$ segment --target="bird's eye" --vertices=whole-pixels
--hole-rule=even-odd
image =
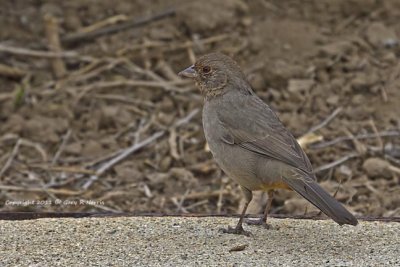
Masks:
[[[205,66],[202,68],[202,72],[205,74],[207,74],[211,72],[211,68],[209,66]]]

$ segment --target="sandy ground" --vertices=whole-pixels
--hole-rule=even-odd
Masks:
[[[362,222],[356,227],[346,226],[340,227],[330,220],[322,221],[283,219],[271,219],[273,231],[254,226],[245,226],[252,232],[253,237],[239,236],[219,233],[218,229],[223,226],[235,224],[236,219],[208,217],[204,218],[162,217],[120,217],[116,218],[46,219],[19,221],[0,221],[0,266],[159,266],[272,266],[399,266],[400,244],[398,238],[400,234],[400,223]]]

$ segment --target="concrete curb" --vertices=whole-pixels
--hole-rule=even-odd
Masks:
[[[400,224],[395,222],[390,223],[374,222],[362,222],[357,226],[340,226],[329,220],[320,220],[270,219],[273,229],[269,230],[255,226],[244,226],[253,233],[252,237],[239,236],[219,233],[218,228],[235,225],[237,218],[205,217],[115,217],[113,218],[52,218],[22,221],[0,221],[0,265],[13,266],[17,265],[28,266],[192,266],[339,266],[400,266]]]

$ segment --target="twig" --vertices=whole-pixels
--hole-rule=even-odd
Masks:
[[[26,75],[26,72],[15,67],[8,66],[0,63],[0,76],[2,76],[19,79]]]
[[[99,176],[116,164],[118,163],[127,157],[131,154],[156,140],[165,134],[165,131],[159,131],[154,134],[150,137],[134,145],[127,149],[122,153],[117,156],[102,166],[96,171],[96,175]]]
[[[173,127],[172,127],[169,132],[170,134],[169,133],[168,143],[169,141],[170,155],[176,160],[180,160],[181,157],[180,156],[178,152],[177,145],[177,136],[176,129]]]
[[[321,166],[314,169],[314,173],[316,173],[329,169],[333,168],[347,161],[352,158],[358,157],[359,155],[358,153],[354,152],[352,153],[347,155],[337,160],[327,164]]]
[[[125,59],[125,65],[128,69],[128,70],[139,74],[144,75],[151,79],[155,81],[164,82],[166,82],[166,80],[157,74],[155,73],[150,69],[144,69],[136,65],[129,60]],[[177,87],[172,85],[167,86],[167,90],[174,91],[179,91],[182,90]]]
[[[0,171],[0,178],[2,177],[4,173],[8,170],[17,154],[18,154],[19,149],[22,142],[22,139],[18,139],[10,155],[10,156],[6,162],[3,167]]]
[[[205,200],[202,200],[198,202],[192,204],[185,207],[186,210],[189,210],[195,208],[195,207],[203,205],[208,203],[210,201],[207,199],[203,199]]]
[[[187,123],[198,113],[200,109],[199,108],[195,108],[197,109],[192,110],[188,115],[183,118],[180,119],[174,123],[175,128],[176,127],[179,127]]]
[[[107,100],[116,101],[128,104],[134,105],[145,106],[150,108],[154,108],[154,104],[152,102],[141,99],[140,100],[138,99],[128,98],[125,96],[113,94],[91,94],[90,96],[97,99],[102,99]]]
[[[312,144],[323,140],[323,136],[315,134],[314,132],[324,127],[330,123],[342,110],[341,106],[340,108],[335,109],[331,114],[320,123],[310,128],[307,132],[297,139],[298,142],[303,149],[311,144]]]
[[[188,194],[186,194],[185,199],[188,200],[200,199],[207,198],[219,197],[220,195],[224,195],[230,193],[226,190],[220,189],[218,190],[217,190],[209,192],[210,191],[204,192],[195,192]],[[181,194],[180,196],[174,196],[177,198],[182,198]]]
[[[127,21],[128,19],[129,18],[125,15],[119,14],[105,19],[105,20],[100,21],[86,27],[83,27],[79,29],[79,32],[82,33],[87,33],[92,32],[99,29],[103,28],[109,25],[115,24],[122,21]]]
[[[182,49],[186,49],[189,47],[193,47],[195,43],[194,41],[188,41],[183,43],[181,42],[177,43],[173,43],[157,42],[151,41],[153,42],[148,42],[144,44],[133,45],[121,50],[117,53],[120,57],[121,56],[130,51],[141,50],[144,46],[148,48],[161,48],[162,53],[163,52],[168,52]],[[196,43],[200,43],[203,45],[218,42],[226,39],[230,36],[227,34],[222,34],[218,35],[196,41]]]
[[[382,98],[385,103],[388,102],[388,98],[386,90],[386,87],[383,85],[379,87],[381,92]]]
[[[330,123],[342,110],[342,107],[338,107],[340,108],[337,108],[327,117],[320,123],[310,128],[304,135],[314,132],[324,127]]]
[[[79,100],[86,94],[91,90],[96,89],[100,89],[120,87],[144,87],[163,88],[167,90],[171,89],[170,88],[169,85],[174,85],[185,84],[185,82],[184,81],[174,82],[161,82],[153,81],[133,80],[121,80],[117,81],[105,81],[101,82],[93,83],[89,85],[80,87],[75,87],[74,89],[79,92],[81,92],[78,97],[78,101]],[[187,90],[182,89],[178,90],[181,92],[185,92]]]
[[[387,131],[379,132],[378,134],[374,133],[370,133],[364,134],[355,135],[354,138],[360,140],[365,139],[370,139],[380,137],[395,137],[400,136],[400,131],[396,131],[392,130],[394,131]],[[354,140],[353,139],[353,138],[348,136],[342,136],[326,142],[317,143],[310,146],[311,148],[315,149],[319,149],[334,145],[341,142]]]
[[[177,201],[179,200],[175,197],[172,197],[171,200],[172,203],[176,205],[177,209],[177,213],[178,212],[182,211],[184,213],[188,213],[188,212],[182,205],[182,201]]]
[[[102,210],[109,212],[116,213],[120,213],[123,211],[115,209],[110,207],[104,206],[106,205],[96,204],[92,204],[92,206],[97,208],[101,210]]]
[[[150,137],[140,142],[136,143],[136,142],[130,147],[126,149],[115,152],[112,154],[116,156],[110,157],[108,156],[106,157],[111,159],[103,165],[97,169],[95,175],[92,175],[90,178],[83,186],[85,190],[89,188],[92,183],[100,176],[111,168],[116,164],[123,160],[130,155],[145,146],[146,146],[161,137],[166,134],[166,130],[161,131],[157,132]],[[187,116],[181,119],[174,123],[174,127],[179,127],[184,124],[188,122],[198,113],[199,109],[194,109],[196,110],[191,111]]]
[[[26,56],[30,57],[49,58],[78,58],[84,61],[88,61],[89,62],[93,61],[93,58],[88,56],[82,56],[72,51],[66,51],[58,53],[49,51],[33,50],[23,48],[11,47],[0,44],[0,52],[1,52],[7,53],[19,56]]]
[[[65,135],[64,134],[62,142],[54,156],[52,160],[52,165],[54,165],[58,160],[65,147],[68,142],[71,135],[72,131],[69,129]]]
[[[8,100],[14,97],[14,93],[3,93],[1,94],[0,95],[0,102],[3,101]]]
[[[93,174],[90,178],[83,186],[83,187],[86,191],[94,181],[98,179],[98,176],[100,176],[105,172],[124,159],[136,151],[149,144],[156,140],[165,134],[165,131],[159,131],[154,134],[150,137],[146,139],[139,143],[135,144],[132,146],[124,150],[115,157],[110,160],[103,165],[97,170],[96,171],[94,176]]]
[[[0,185],[0,189],[2,190],[17,191],[36,192],[41,192],[46,193],[46,191],[53,194],[68,195],[72,196],[75,195],[79,195],[83,193],[84,192],[79,191],[75,191],[64,189],[43,188],[27,187],[12,186],[6,185]]]
[[[44,16],[46,35],[48,43],[48,47],[50,51],[60,54],[62,51],[61,45],[59,37],[59,27],[58,22],[56,18],[49,14],[47,14]],[[65,76],[67,72],[66,69],[65,65],[61,57],[51,58],[51,63],[55,77],[57,78],[61,78]]]
[[[358,153],[359,154],[364,156],[367,151],[367,147],[357,139],[355,137],[347,128],[344,128],[343,131],[350,137],[352,142],[353,142],[354,146]]]
[[[95,173],[95,171],[94,170],[86,169],[80,167],[70,166],[55,166],[37,165],[29,165],[30,168],[34,168],[46,170],[46,171],[59,172],[73,173],[84,174],[94,175]]]
[[[372,129],[374,133],[377,137],[377,143],[380,149],[380,151],[383,151],[384,149],[384,145],[382,139],[379,135],[377,128],[373,119],[371,118],[369,121]]]
[[[41,155],[42,159],[43,162],[47,162],[48,156],[46,152],[39,143],[36,143],[25,139],[21,139],[21,145],[31,147],[33,148]]]
[[[102,72],[111,70],[122,63],[126,61],[125,59],[117,58],[118,59],[114,59],[109,62],[108,63],[106,59],[106,65],[101,66],[103,60],[100,60],[93,62],[87,66],[71,74],[68,78],[68,82],[75,82],[75,83],[79,82],[81,83],[92,78],[101,76]],[[94,68],[98,66],[99,65],[101,65],[97,68]]]
[[[79,42],[91,40],[101,36],[115,33],[124,30],[131,28],[139,27],[154,21],[160,20],[174,15],[176,13],[174,9],[168,9],[164,11],[151,16],[137,19],[136,18],[132,20],[124,22],[118,25],[114,25],[100,29],[89,32],[81,32],[69,34],[62,38],[62,42],[67,44],[71,44]]]
[[[164,77],[165,77],[169,80],[174,81],[181,81],[181,78],[177,75],[175,71],[173,71],[171,67],[166,61],[162,59],[163,60],[159,60],[156,66],[156,70],[157,70],[162,73]]]

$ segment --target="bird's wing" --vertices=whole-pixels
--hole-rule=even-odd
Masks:
[[[218,119],[225,130],[221,140],[226,143],[239,146],[245,149],[261,155],[281,161],[289,165],[302,170],[307,173],[312,173],[312,168],[311,163],[296,140],[288,130],[283,125],[275,113],[261,99],[254,95],[244,95],[239,99],[237,98],[233,101],[227,101],[227,105],[221,105],[218,110]]]

